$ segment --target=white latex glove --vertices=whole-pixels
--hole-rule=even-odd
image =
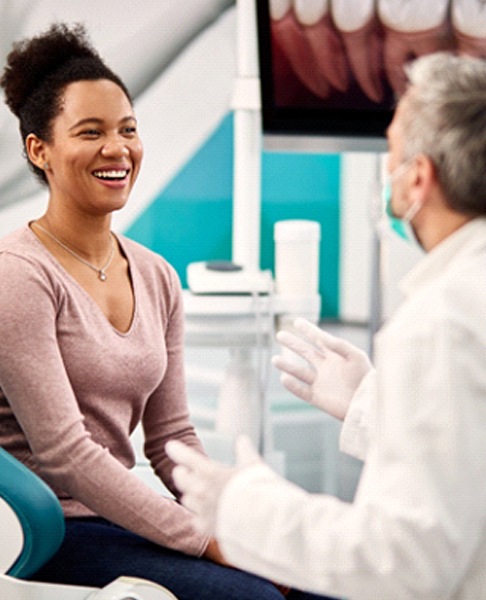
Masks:
[[[272,358],[272,363],[282,371],[281,382],[291,393],[337,418],[343,421],[354,394],[363,378],[372,367],[371,363],[366,353],[349,342],[329,334],[305,319],[299,318],[294,323],[294,328],[299,335],[284,330],[277,333],[277,340],[286,348],[290,349],[306,362],[290,358],[286,355],[277,355]]]
[[[172,475],[174,483],[182,493],[181,503],[195,515],[195,523],[199,530],[214,536],[216,528],[217,513],[219,501],[225,487],[231,478],[243,468],[263,462],[247,436],[242,435],[237,437],[235,445],[236,465],[231,467],[214,461],[201,454],[179,441],[171,441],[166,444],[166,453],[177,465],[174,469]]]

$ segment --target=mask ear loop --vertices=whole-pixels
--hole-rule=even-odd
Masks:
[[[422,206],[422,202],[417,200],[409,207],[403,217],[397,217],[392,213],[391,204],[391,188],[392,184],[397,178],[401,177],[412,164],[413,159],[409,159],[398,166],[394,172],[388,174],[388,180],[383,187],[384,192],[383,199],[385,206],[385,215],[378,228],[379,235],[383,237],[391,233],[398,236],[421,249],[422,247],[411,224],[411,222]]]
[[[418,200],[416,200],[409,208],[406,212],[404,216],[403,215],[402,220],[406,222],[411,223],[412,220],[416,215],[421,208],[422,207],[422,203]]]
[[[395,170],[388,175],[390,183],[392,183],[398,179],[400,177],[412,166],[413,158],[409,159],[408,159],[395,168]]]
[[[418,199],[412,203],[405,213],[401,220],[411,226],[411,222],[422,207],[422,201]],[[404,162],[401,166],[411,167],[415,158],[411,158]]]
[[[413,157],[408,159],[399,165],[393,172],[389,174],[389,184],[391,189],[392,183],[405,174],[408,169],[412,166],[414,159]],[[407,210],[404,216],[398,219],[406,223],[410,223],[420,209],[422,205],[420,201],[415,201]],[[390,200],[389,215],[390,216],[397,219],[399,218],[391,213],[391,202]]]

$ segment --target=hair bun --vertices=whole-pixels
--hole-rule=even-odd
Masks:
[[[55,23],[46,32],[25,40],[15,43],[12,50],[7,57],[7,64],[0,82],[5,91],[5,100],[11,111],[18,117],[21,110],[35,89],[39,87],[48,76],[56,71],[64,64],[80,58],[99,58],[99,55],[88,40],[85,28],[82,24],[76,24],[70,27],[63,23]]]

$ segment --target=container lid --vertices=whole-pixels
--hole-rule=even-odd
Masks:
[[[275,223],[274,228],[274,239],[276,242],[285,241],[293,241],[306,242],[320,240],[321,234],[321,230],[320,223],[316,221],[306,220],[283,220]]]

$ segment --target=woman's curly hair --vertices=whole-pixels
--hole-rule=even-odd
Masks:
[[[132,103],[129,92],[119,77],[107,66],[88,40],[85,28],[80,23],[70,27],[62,23],[55,23],[46,32],[34,37],[17,42],[7,57],[7,63],[0,81],[0,85],[4,90],[6,103],[12,112],[18,119],[25,152],[25,139],[31,133],[48,142],[51,141],[52,122],[62,109],[62,95],[67,85],[77,81],[107,79],[117,84]],[[45,173],[29,161],[29,165],[41,182],[46,183]]]

